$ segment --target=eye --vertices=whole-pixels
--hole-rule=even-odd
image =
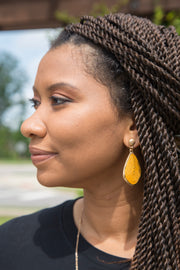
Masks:
[[[33,106],[36,110],[39,106],[40,104],[40,101],[39,101],[34,98],[30,99],[29,100],[32,105],[32,108]]]
[[[64,98],[57,96],[51,96],[50,99],[52,101],[52,105],[55,106],[61,105],[68,102],[72,102],[71,101],[70,99],[64,97]]]

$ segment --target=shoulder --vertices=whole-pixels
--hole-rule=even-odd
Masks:
[[[40,227],[49,228],[47,227],[55,226],[58,224],[64,207],[70,207],[73,203],[75,201],[67,201],[62,204],[58,205],[54,207],[43,209],[34,213],[27,215],[15,218],[7,222],[0,226],[0,233],[1,245],[3,241],[3,238],[7,243],[7,239],[11,239],[11,240],[15,237],[17,240],[17,235],[19,239],[32,234]]]
[[[67,201],[62,204],[54,207],[41,210],[32,214],[16,218],[11,220],[4,224],[0,226],[0,269],[5,269],[12,270],[16,269],[21,270],[28,269],[58,269],[53,267],[47,267],[48,263],[53,264],[53,260],[49,258],[59,258],[65,252],[69,251],[68,242],[64,233],[62,220],[65,211],[73,208],[74,201]],[[38,268],[40,264],[42,267]]]

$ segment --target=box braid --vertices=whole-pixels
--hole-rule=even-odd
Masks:
[[[69,35],[66,41],[73,35],[83,37],[81,43],[91,43],[107,53],[115,63],[113,70],[113,65],[109,65],[109,72],[114,71],[114,80],[118,81],[117,76],[121,77],[122,71],[129,82],[124,84],[128,92],[126,99],[130,98],[131,109],[134,116],[138,132],[145,167],[144,184],[144,195],[143,204],[135,253],[132,260],[131,269],[170,269],[175,270],[180,269],[180,264],[179,253],[180,249],[179,224],[179,218],[180,198],[179,193],[180,181],[178,163],[177,148],[174,137],[180,130],[180,38],[173,27],[166,28],[163,26],[157,26],[148,20],[134,16],[119,13],[96,18],[89,16],[84,16],[78,24],[74,24],[67,26],[60,38],[56,40],[52,47],[53,48],[64,42],[62,36]]]

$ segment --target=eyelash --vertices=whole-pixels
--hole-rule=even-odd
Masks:
[[[55,106],[57,106],[65,103],[70,102],[70,100],[66,98],[63,98],[55,96],[51,96],[49,99],[52,101],[52,105]]]
[[[52,101],[52,106],[58,106],[68,102],[72,102],[70,101],[72,100],[68,99],[55,96],[52,96],[48,98]],[[40,102],[40,101],[37,100],[33,98],[28,100],[32,103],[32,108],[33,106],[36,110],[41,103]]]
[[[32,105],[32,107],[36,109],[40,104],[41,103],[37,100],[33,98],[31,99],[29,99],[29,100]]]

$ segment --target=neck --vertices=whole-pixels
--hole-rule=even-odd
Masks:
[[[124,254],[125,257],[131,257],[131,253],[133,253],[135,248],[139,222],[141,212],[143,192],[143,188],[141,183],[137,184],[136,186],[130,187],[125,183],[120,189],[115,188],[115,189],[108,192],[104,192],[97,190],[93,192],[88,190],[84,190],[84,198],[78,201],[74,212],[75,216],[75,221],[77,225],[82,213],[82,218],[81,233],[86,239],[88,241],[95,246],[103,250],[108,252],[108,245],[110,244],[111,248],[109,253],[116,255],[120,252]],[[123,253],[123,250],[129,250],[129,253]],[[116,249],[117,244],[119,249],[116,254],[117,247]],[[114,253],[112,246],[114,243]]]

